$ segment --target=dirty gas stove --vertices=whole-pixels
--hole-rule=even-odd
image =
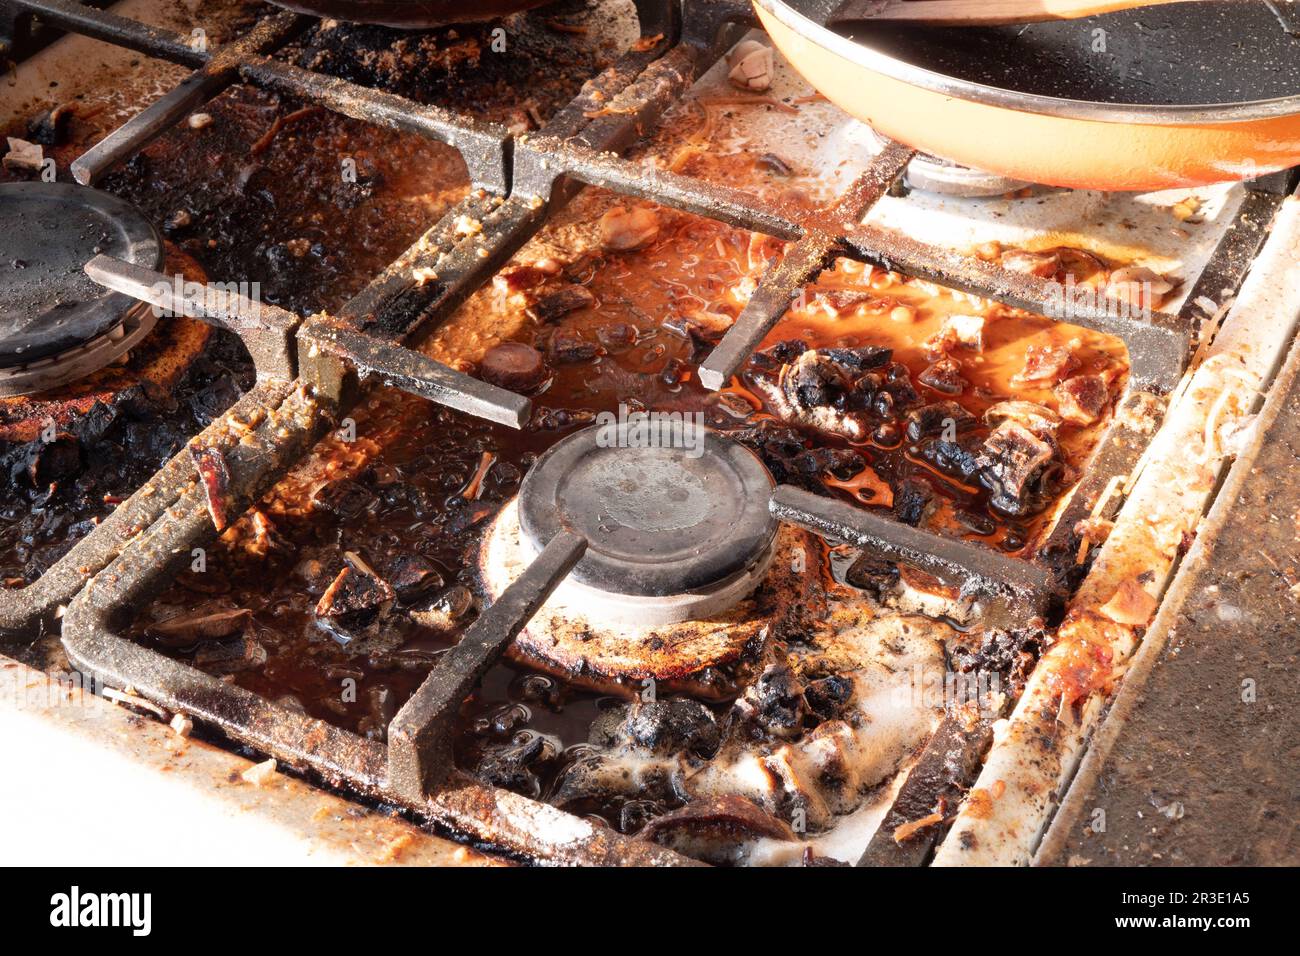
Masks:
[[[1186,829],[1128,839],[1085,830],[1099,787],[1152,758],[1124,729],[1172,624],[1201,587],[1236,491],[1286,398],[1296,306],[1295,213],[1286,178],[1135,196],[1055,190],[959,169],[877,137],[801,85],[734,4],[560,4],[490,24],[411,33],[299,17],[255,4],[166,5],[130,0],[106,12],[61,0],[0,0],[18,67],[0,96],[10,138],[1,190],[9,287],[0,347],[0,450],[8,489],[0,522],[5,690],[18,760],[92,761],[143,857],[168,854],[138,841],[163,812],[213,822],[204,855],[274,854],[388,861],[925,865],[1099,861],[1179,840]],[[1194,798],[1172,784],[1141,798],[1171,828]],[[58,780],[32,781],[27,800],[58,811]],[[1295,615],[1284,553],[1277,614]],[[1246,854],[1276,853],[1264,823]]]

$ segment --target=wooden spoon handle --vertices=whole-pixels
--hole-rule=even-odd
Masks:
[[[1163,3],[1194,2],[1198,0],[849,0],[832,14],[830,23],[854,21],[909,21],[934,25],[969,26],[988,26],[1070,19]]]

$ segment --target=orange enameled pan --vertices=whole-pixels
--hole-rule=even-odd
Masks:
[[[1243,179],[1300,164],[1300,38],[1295,32],[1300,21],[1287,0],[1172,3],[1076,18],[997,26],[942,26],[878,17],[880,10],[926,6],[929,0],[871,4],[852,0],[753,0],[758,15],[777,48],[818,91],[850,114],[888,136],[936,156],[1017,179],[1075,188],[1147,190]]]

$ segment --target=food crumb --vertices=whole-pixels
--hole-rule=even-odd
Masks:
[[[902,824],[895,828],[893,835],[896,843],[901,844],[914,835],[917,831],[941,822],[943,818],[942,814],[936,811],[919,819]]]
[[[277,772],[277,762],[273,757],[267,760],[249,767],[240,774],[242,780],[257,787],[261,787],[267,784]]]
[[[169,725],[174,734],[178,737],[183,738],[188,738],[192,732],[193,726],[193,721],[186,715],[182,713],[177,713],[173,717]]]
[[[383,863],[395,862],[399,859],[402,853],[414,840],[409,833],[404,833],[386,842],[377,857],[377,861]]]

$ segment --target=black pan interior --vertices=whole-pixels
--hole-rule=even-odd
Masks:
[[[937,27],[918,24],[836,20],[841,0],[786,0],[793,8],[856,42],[922,68],[951,77],[1015,92],[1119,105],[1156,106],[1218,105],[1271,99],[1300,94],[1300,37],[1289,32],[1269,4],[1255,0],[1216,0],[1158,5],[1072,20],[999,27]],[[1300,12],[1290,16],[1300,24]]]

